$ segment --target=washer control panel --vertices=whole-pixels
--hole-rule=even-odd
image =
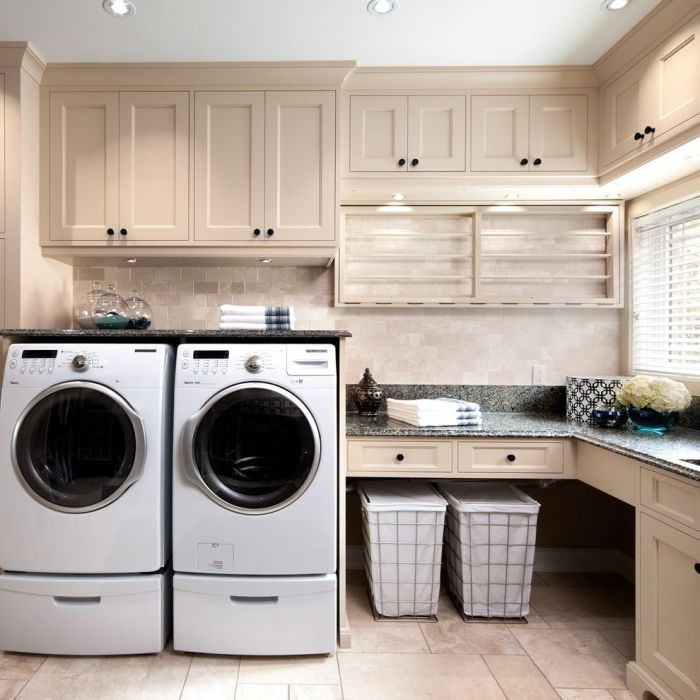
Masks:
[[[180,368],[190,374],[199,376],[222,375],[227,375],[229,368],[229,351],[216,349],[206,350],[195,350],[191,351],[185,349],[180,352]]]

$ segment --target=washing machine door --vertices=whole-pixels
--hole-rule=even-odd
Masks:
[[[83,513],[99,509],[118,499],[142,474],[146,447],[145,431],[142,419],[119,394],[104,386],[90,382],[75,381],[56,385],[39,394],[23,411],[14,430],[12,446],[13,464],[20,480],[33,498],[50,509],[70,513]]]
[[[264,514],[284,508],[300,497],[311,483],[318,469],[321,448],[318,427],[309,410],[298,397],[281,387],[264,383],[242,383],[226,389],[213,397],[187,421],[183,434],[183,451],[186,476],[216,503],[233,511],[251,514]]]

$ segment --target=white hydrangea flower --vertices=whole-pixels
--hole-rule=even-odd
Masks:
[[[676,412],[684,410],[691,404],[692,396],[684,384],[664,377],[637,375],[630,380],[618,391],[617,398],[618,402],[625,406],[629,406],[639,409],[648,408],[661,412]]]

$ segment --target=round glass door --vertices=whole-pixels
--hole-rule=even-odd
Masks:
[[[80,381],[54,387],[41,395],[29,406],[20,420],[15,432],[14,447],[15,466],[33,497],[53,509],[70,512],[83,512],[97,509],[113,501],[139,477],[142,469],[145,442],[141,420],[119,395],[105,388],[94,388]]]
[[[311,482],[318,466],[320,447],[317,427],[307,408],[292,394],[282,389],[262,384],[244,384],[212,399],[195,418],[196,428],[191,439],[192,458],[195,475],[219,503],[233,510],[261,513],[280,509],[298,498]]]

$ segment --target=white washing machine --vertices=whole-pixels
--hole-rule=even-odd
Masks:
[[[105,654],[150,653],[162,649],[167,633],[168,582],[164,569],[169,555],[170,475],[173,350],[166,345],[40,343],[11,345],[7,353],[0,408],[0,566],[5,571],[0,577],[0,649],[52,654]]]
[[[174,645],[177,650],[229,654],[301,654],[328,653],[335,650],[336,628],[337,511],[337,376],[335,347],[331,344],[183,345],[178,349],[174,404],[173,549],[174,586]]]

